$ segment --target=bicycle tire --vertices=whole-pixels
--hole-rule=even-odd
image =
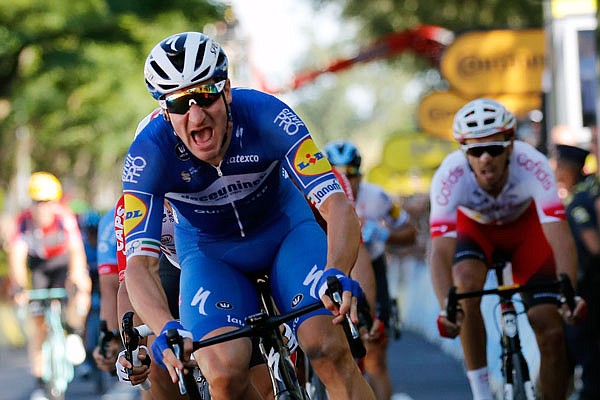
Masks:
[[[389,323],[392,336],[395,340],[399,340],[402,334],[401,327],[402,323],[401,320],[400,309],[398,305],[398,298],[390,298],[390,318]]]
[[[505,400],[534,400],[536,399],[534,390],[531,381],[524,378],[525,374],[522,367],[528,368],[526,361],[521,359],[523,356],[518,353],[512,355],[512,366],[513,364],[512,375],[513,381],[512,385],[505,381]]]
[[[62,325],[61,312],[61,305],[59,300],[54,300],[50,303],[47,319],[49,330],[48,336],[43,346],[43,352],[45,352],[45,366],[48,370],[45,376],[47,394],[51,400],[64,400],[67,388],[74,376],[74,368],[67,358],[66,353],[66,339]]]

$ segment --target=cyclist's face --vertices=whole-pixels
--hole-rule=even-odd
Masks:
[[[206,107],[202,107],[193,102],[190,104],[189,109],[185,114],[179,114],[167,111],[167,115],[177,135],[193,155],[199,159],[215,165],[221,161],[228,147],[232,135],[228,134],[231,129],[227,121],[227,108],[222,96],[210,105]],[[226,102],[229,104],[231,100],[230,82],[227,80],[223,93]]]
[[[53,201],[37,201],[33,203],[31,209],[32,217],[36,225],[40,227],[46,227],[51,225],[54,221],[54,208],[57,204]]]
[[[494,196],[499,194],[507,181],[508,177],[508,158],[512,151],[512,143],[499,154],[495,154],[491,149],[490,152],[484,151],[479,155],[466,153],[466,157],[475,174],[478,185],[485,191]],[[505,135],[501,133],[489,137],[474,139],[467,139],[465,145],[480,144],[495,142],[505,142]]]

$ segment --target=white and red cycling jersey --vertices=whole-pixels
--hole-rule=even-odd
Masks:
[[[163,210],[163,215],[160,250],[163,254],[175,267],[180,268],[175,248],[174,230],[175,218],[172,208],[165,203]],[[124,279],[124,275],[127,263],[125,252],[125,219],[124,196],[121,196],[117,203],[115,210],[115,230],[117,242],[117,255],[119,279],[120,283]]]
[[[430,237],[445,236],[456,236],[457,210],[474,221],[486,225],[505,225],[518,219],[534,203],[541,224],[565,219],[565,209],[558,195],[555,178],[547,159],[544,155],[528,144],[515,139],[514,149],[509,159],[509,177],[501,193],[496,197],[490,195],[479,186],[463,152],[458,150],[448,155],[434,175],[430,193],[431,210],[430,215]]]

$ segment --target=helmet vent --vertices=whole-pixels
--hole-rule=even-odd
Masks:
[[[493,118],[489,118],[484,120],[484,125],[489,125],[494,123],[495,121],[495,119]]]
[[[478,123],[477,125],[477,122],[467,122],[467,126],[470,127],[477,127]]]
[[[203,79],[208,73],[210,69],[210,67],[207,68],[203,70],[192,79],[193,82],[195,82]]]
[[[179,72],[183,72],[183,70],[185,62],[185,52],[180,52],[170,57],[170,60],[172,64]]]
[[[168,79],[169,77],[165,72],[159,65],[157,62],[153,61],[151,63],[152,68],[160,77],[164,79]]]
[[[198,47],[195,63],[194,70],[198,69],[201,65],[204,59],[204,57],[206,46],[206,42],[202,42]]]

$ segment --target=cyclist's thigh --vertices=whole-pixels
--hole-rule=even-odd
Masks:
[[[218,260],[206,257],[200,251],[188,256],[182,265],[180,295],[180,314],[182,325],[193,332],[193,337],[197,340],[201,339],[208,333],[218,328],[227,326],[236,327],[242,327],[246,316],[256,313],[258,309],[258,303],[255,289],[251,281],[243,274],[228,264]]]
[[[313,220],[308,220],[293,228],[285,237],[281,244],[270,273],[270,278],[273,297],[282,313],[287,313],[294,309],[308,305],[319,300],[317,284],[325,267],[327,258],[327,239],[321,227]],[[302,317],[294,322],[294,331],[307,317],[315,315],[330,315],[329,311],[322,309]]]
[[[456,285],[462,290],[475,290],[483,287],[486,278],[491,255],[493,248],[482,231],[483,226],[473,221],[459,212],[457,224],[457,237],[456,248],[453,263],[453,275]]]

